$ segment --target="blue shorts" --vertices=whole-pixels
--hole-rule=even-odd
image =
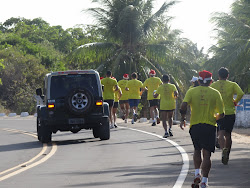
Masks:
[[[140,103],[140,99],[129,99],[129,103],[130,107],[138,107],[139,103]]]

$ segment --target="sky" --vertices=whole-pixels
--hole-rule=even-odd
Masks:
[[[61,25],[65,29],[76,26],[78,24],[92,24],[93,22],[90,15],[83,12],[83,10],[92,7],[91,0],[72,0],[68,1],[64,0],[6,0],[1,2],[0,21],[2,24],[8,19],[12,17],[23,17],[27,19],[32,19],[40,17],[52,26],[57,25]],[[230,12],[230,5],[236,0],[179,0],[179,3],[171,7],[168,14],[169,16],[173,16],[174,18],[171,22],[172,29],[179,29],[183,32],[181,36],[191,40],[198,45],[198,48],[204,47],[205,51],[212,45],[217,42],[212,38],[215,34],[213,25],[209,21],[213,12]],[[165,0],[155,0],[155,12],[162,5]]]

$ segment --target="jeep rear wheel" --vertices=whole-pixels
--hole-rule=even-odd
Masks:
[[[102,124],[99,128],[99,138],[102,140],[106,140],[110,139],[110,130],[109,123],[109,119],[110,118],[107,117],[103,118],[102,123]]]
[[[94,138],[99,138],[99,129],[98,128],[94,128],[92,129]]]
[[[38,140],[42,142],[43,143],[47,143],[51,142],[52,134],[51,130],[49,128],[45,122],[46,121],[42,121],[40,120],[37,122],[39,122],[37,126],[37,128]]]
[[[40,118],[37,118],[37,137],[40,142],[41,133],[40,128]]]
[[[68,103],[70,111],[78,115],[88,112],[91,108],[93,103],[93,97],[91,93],[86,89],[76,89],[69,94],[68,99]]]

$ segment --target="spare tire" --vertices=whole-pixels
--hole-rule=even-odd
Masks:
[[[77,115],[78,115],[89,112],[91,109],[93,105],[94,100],[93,96],[89,90],[85,89],[76,89],[69,93],[67,102],[69,107],[69,110],[73,113]]]

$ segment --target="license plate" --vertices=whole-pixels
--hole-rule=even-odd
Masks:
[[[72,118],[74,119],[69,119],[69,124],[84,124],[84,119],[82,118]]]

